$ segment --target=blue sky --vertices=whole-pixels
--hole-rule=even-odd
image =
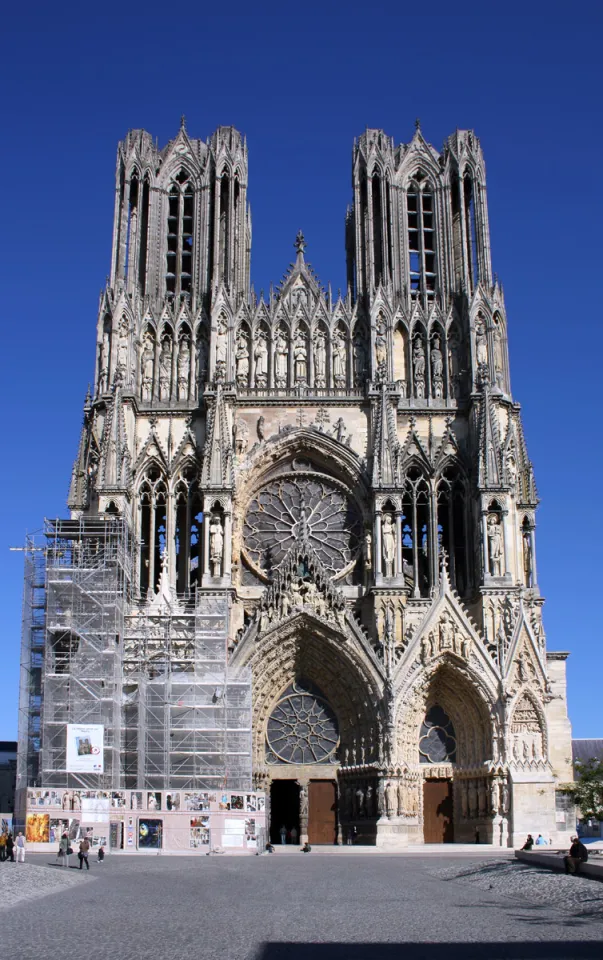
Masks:
[[[494,268],[504,284],[508,312],[513,393],[522,406],[526,435],[542,502],[538,517],[537,555],[549,648],[572,651],[568,664],[570,712],[575,736],[603,736],[600,702],[603,659],[599,608],[602,564],[601,430],[597,404],[603,357],[601,331],[601,43],[603,16],[600,4],[465,4],[466,15],[412,14],[419,6],[399,2],[253,5],[229,4],[229,14],[208,15],[202,3],[170,7],[150,0],[144,4],[102,4],[102,14],[85,5],[13,5],[4,16],[1,44],[3,217],[1,245],[3,319],[0,379],[4,468],[0,475],[4,510],[0,536],[1,654],[0,739],[16,737],[22,577],[22,555],[8,552],[48,516],[63,515],[87,384],[93,376],[97,299],[110,265],[116,144],[130,127],[145,127],[163,144],[176,133],[183,112],[192,136],[205,138],[220,124],[237,126],[248,136],[253,227],[252,276],[257,290],[279,280],[293,256],[294,235],[301,226],[308,242],[307,256],[323,282],[345,287],[344,214],[351,192],[351,144],[366,126],[382,127],[399,142],[410,139],[418,116],[425,136],[438,148],[455,127],[476,129],[486,156]]]

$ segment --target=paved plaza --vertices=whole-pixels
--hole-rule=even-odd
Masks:
[[[458,958],[600,958],[603,953],[603,884],[528,867],[506,857],[391,855],[343,855],[235,857],[111,857],[101,865],[92,862],[89,873],[47,865],[50,858],[31,854],[26,864],[0,866],[2,944],[11,960],[61,960],[70,955],[86,956],[87,960],[198,960],[399,960],[454,960]]]

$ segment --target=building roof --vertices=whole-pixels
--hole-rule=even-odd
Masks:
[[[576,763],[576,761],[583,762],[593,759],[603,760],[603,739],[572,739],[572,748],[573,762]]]

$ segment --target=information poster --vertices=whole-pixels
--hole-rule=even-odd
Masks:
[[[68,772],[104,773],[104,726],[100,724],[67,724],[67,744],[66,755]]]

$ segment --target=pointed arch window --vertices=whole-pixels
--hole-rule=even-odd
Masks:
[[[434,215],[434,195],[424,178],[418,173],[415,179],[410,185],[407,194],[408,237],[409,259],[409,283],[411,296],[433,298],[436,287],[436,244]]]
[[[466,498],[465,486],[458,468],[451,463],[443,472],[437,484],[437,517],[438,547],[446,551],[450,581],[452,585],[462,597],[467,593],[469,576],[468,569],[467,533]]]
[[[420,469],[416,466],[411,466],[408,471],[403,491],[402,546],[403,569],[405,578],[412,586],[414,597],[428,596],[431,585],[430,558],[430,528],[431,524],[429,487]]]
[[[182,169],[170,186],[168,193],[167,241],[166,264],[166,291],[168,295],[189,297],[192,290],[192,282],[193,270],[192,265],[194,230],[194,192],[187,173]]]

